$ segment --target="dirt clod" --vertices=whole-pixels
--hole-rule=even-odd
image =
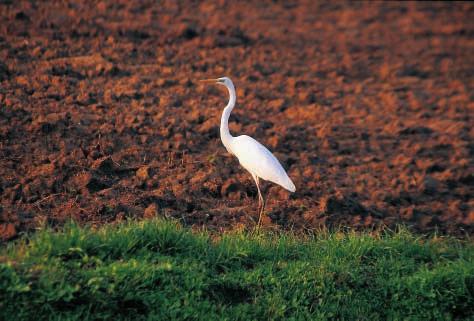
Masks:
[[[5,224],[0,224],[0,240],[5,241],[9,240],[13,238],[17,235],[17,230],[14,224],[10,223],[3,223]]]
[[[147,166],[143,166],[137,170],[136,175],[139,179],[144,181],[150,178],[150,168]]]

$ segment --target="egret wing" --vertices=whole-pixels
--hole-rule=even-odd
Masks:
[[[238,158],[241,165],[251,173],[256,175],[261,178],[275,183],[280,185],[286,189],[293,192],[295,191],[295,186],[275,156],[263,145],[251,137],[246,135],[242,135],[235,138],[232,142],[232,153]]]

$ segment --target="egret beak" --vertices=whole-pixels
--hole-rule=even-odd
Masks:
[[[200,82],[205,83],[215,83],[219,82],[219,79],[206,79],[204,80],[199,80]]]

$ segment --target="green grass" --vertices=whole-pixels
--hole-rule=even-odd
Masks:
[[[417,237],[404,230],[395,233],[389,232],[375,236],[353,233],[324,233],[311,237],[296,237],[288,234],[252,236],[244,233],[233,233],[225,235],[216,242],[206,232],[196,233],[169,221],[153,220],[106,227],[96,230],[69,225],[59,232],[44,230],[4,248],[0,255],[0,320],[9,320],[474,320],[474,244],[447,238]]]

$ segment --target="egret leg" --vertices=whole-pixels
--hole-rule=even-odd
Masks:
[[[252,175],[252,177],[253,177],[257,187],[258,192],[258,196],[259,206],[260,208],[262,201],[263,203],[263,199],[259,186],[259,179],[256,175]]]
[[[259,228],[261,223],[262,215],[264,211],[265,206],[265,202],[260,189],[259,184],[259,180],[258,176],[252,174],[252,176],[256,184],[258,192],[259,203],[258,207],[259,211],[259,218],[257,224],[257,228]]]

